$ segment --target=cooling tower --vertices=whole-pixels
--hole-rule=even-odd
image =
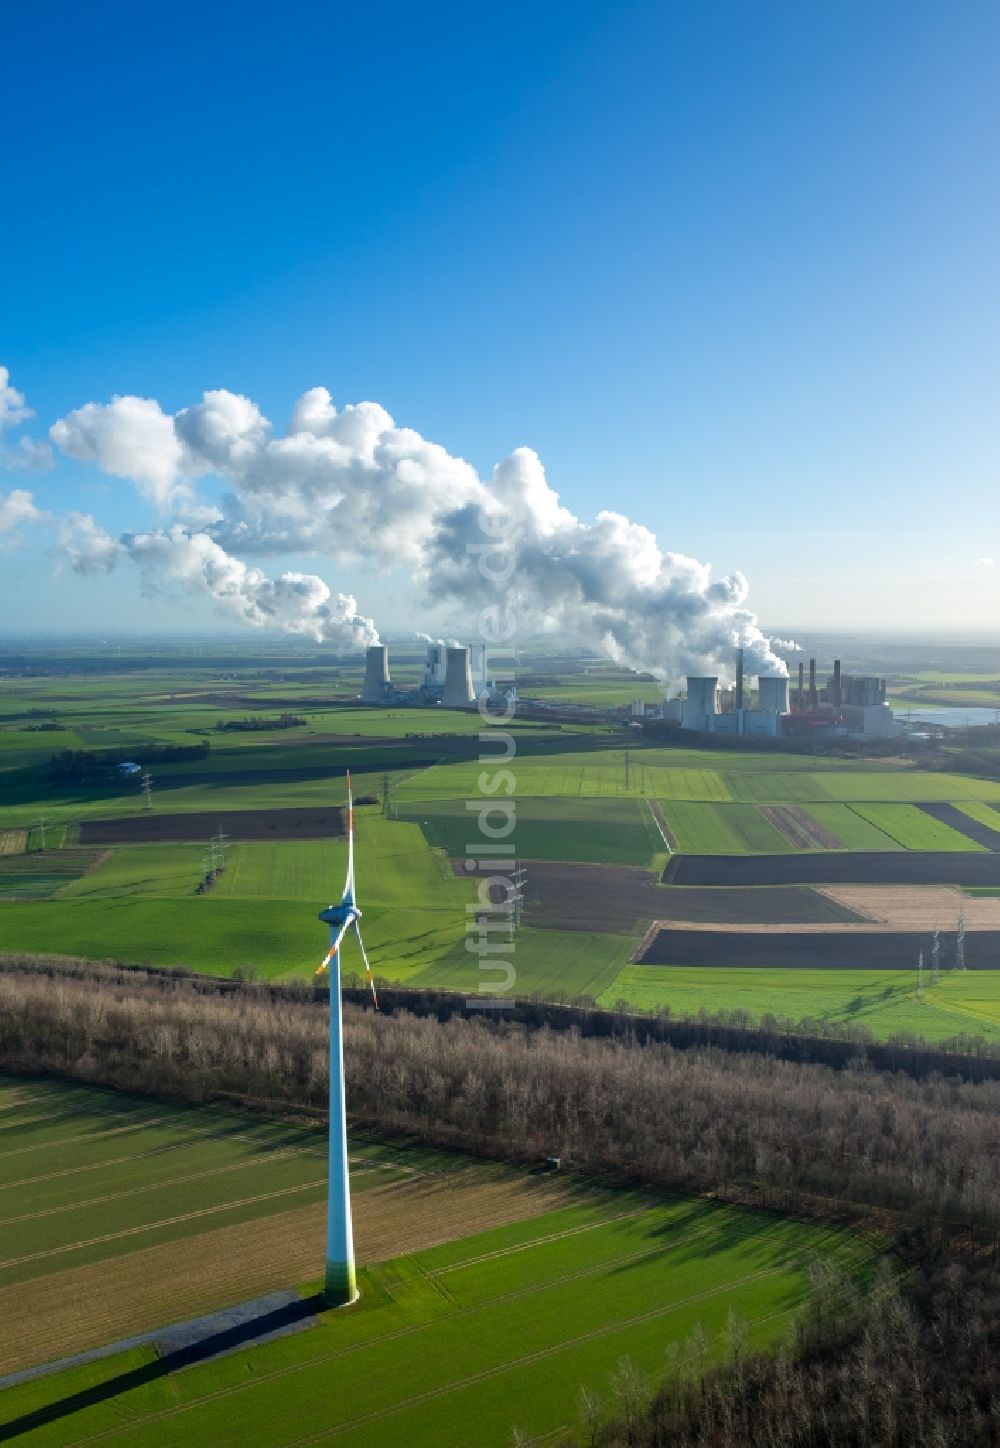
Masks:
[[[789,685],[787,676],[759,676],[758,681],[758,693],[759,711],[770,714],[785,714],[789,712]]]
[[[440,687],[444,684],[445,672],[445,646],[438,643],[431,643],[427,649],[424,684],[428,688]]]
[[[446,658],[446,670],[442,700],[443,705],[450,707],[467,707],[475,702],[475,693],[472,680],[471,661],[471,650],[467,647],[448,647]]]
[[[687,698],[684,705],[682,720],[682,728],[703,731],[712,726],[706,724],[706,716],[714,716],[717,711],[717,677],[687,677]]]
[[[361,696],[362,702],[373,703],[380,703],[384,700],[390,681],[388,659],[388,648],[384,645],[374,645],[367,648],[365,678]]]

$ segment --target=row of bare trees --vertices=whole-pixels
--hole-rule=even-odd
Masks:
[[[803,1196],[905,1212],[908,1218],[959,1224],[989,1238],[1000,1230],[1000,1084],[831,1068],[709,1048],[681,1050],[656,1042],[582,1038],[576,1030],[528,1029],[465,1019],[379,1015],[348,1005],[345,1010],[349,1102],[357,1119],[477,1152],[529,1160],[556,1153],[581,1170],[612,1170],[631,1179],[685,1189],[722,1191],[779,1206]],[[322,1110],[327,1092],[326,1017],[310,1000],[274,999],[266,988],[208,995],[190,982],[140,974],[69,978],[2,972],[0,976],[0,1061],[16,1069],[48,1069],[141,1091],[203,1099],[218,1094]]]

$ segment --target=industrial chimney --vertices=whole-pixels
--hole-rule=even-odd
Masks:
[[[742,646],[737,651],[735,699],[734,707],[737,712],[744,708],[744,650]]]
[[[818,706],[818,699],[816,677],[816,661],[813,657],[809,662],[809,706],[810,711],[815,711]]]
[[[804,678],[804,664],[801,660],[798,665],[797,707],[799,711],[803,711],[805,706]]]
[[[362,702],[376,704],[384,701],[390,682],[387,645],[374,645],[367,648],[365,677],[361,697]]]
[[[446,669],[442,700],[443,706],[460,708],[467,707],[475,702],[471,668],[471,650],[467,647],[448,647],[446,658]]]
[[[842,689],[841,660],[835,659],[833,667],[833,676],[831,688],[831,697],[830,701],[834,707],[840,709],[842,702]]]

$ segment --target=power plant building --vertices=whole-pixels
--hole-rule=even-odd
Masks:
[[[736,706],[730,712],[720,713],[718,706],[718,677],[689,677],[687,681],[687,697],[681,711],[681,727],[686,730],[719,735],[766,737],[778,737],[781,732],[783,717],[788,714],[788,679],[783,676],[762,676],[758,682],[758,706],[755,710]],[[740,696],[742,689],[737,689],[734,700]]]

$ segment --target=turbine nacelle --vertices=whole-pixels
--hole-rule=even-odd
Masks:
[[[338,929],[342,927],[350,927],[354,921],[361,918],[363,912],[352,902],[343,902],[339,904],[332,904],[319,914],[318,918],[329,925],[333,929]]]

